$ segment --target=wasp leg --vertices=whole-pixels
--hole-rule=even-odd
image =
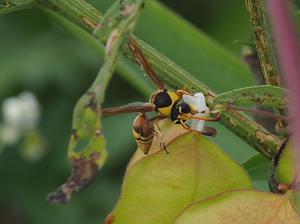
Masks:
[[[152,130],[156,137],[161,139],[162,141],[160,142],[159,142],[161,150],[163,150],[168,154],[169,152],[166,147],[165,143],[163,142],[163,136],[161,132],[161,130],[158,124],[158,122],[159,120],[167,118],[168,117],[164,117],[158,116],[148,120],[147,122],[153,122],[153,126]],[[156,127],[157,130],[155,130],[155,125]]]
[[[161,130],[158,124],[158,119],[156,119],[154,124],[155,124],[158,131],[158,136],[159,134],[160,139],[162,139],[162,142],[160,142],[160,148],[166,152],[168,155],[169,151],[168,152],[165,144],[163,141],[163,136],[161,132]]]
[[[161,150],[163,150],[167,153],[165,154],[169,154],[169,150],[168,152],[165,144],[166,143],[161,143],[160,141],[160,146]]]
[[[185,120],[189,120],[193,119],[197,120],[210,121],[219,121],[221,118],[220,113],[217,113],[216,117],[213,118],[209,117],[203,117],[197,116],[190,114],[180,115],[180,117],[178,118]]]
[[[194,132],[199,133],[197,134],[202,134],[202,133],[191,128],[186,124],[185,124],[183,120],[180,120],[180,123],[184,129]]]
[[[162,139],[163,137],[160,131],[157,131],[153,128],[152,130],[155,136],[155,137],[159,138],[158,137]],[[159,142],[161,150],[164,150],[168,155],[169,151],[167,151],[166,146],[164,142]]]

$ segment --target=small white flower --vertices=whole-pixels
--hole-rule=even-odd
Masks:
[[[184,102],[188,103],[188,104],[193,106],[194,110],[195,108],[197,112],[195,115],[196,116],[202,116],[209,113],[209,109],[206,104],[205,99],[205,97],[203,93],[200,92],[193,95],[194,96],[188,95],[183,95],[182,97]],[[191,128],[195,130],[200,132],[203,130],[204,124],[205,121],[192,119],[191,122]]]
[[[3,141],[8,144],[12,144],[18,140],[26,131],[34,129],[37,125],[40,115],[40,110],[38,102],[36,98],[32,93],[28,92],[23,92],[17,97],[10,97],[4,100],[2,106],[3,122],[3,126],[1,129],[1,136]]]

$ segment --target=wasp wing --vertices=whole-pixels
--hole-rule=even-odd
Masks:
[[[158,76],[156,72],[146,58],[137,43],[133,38],[130,38],[128,42],[128,45],[134,57],[137,62],[147,74],[152,81],[156,84],[159,89],[164,89],[164,84]]]
[[[117,107],[109,108],[105,108],[101,110],[101,115],[115,115],[125,113],[129,113],[138,112],[142,113],[151,112],[153,111],[155,107],[153,104],[147,103],[135,102],[137,103],[132,103],[125,105],[124,105]]]

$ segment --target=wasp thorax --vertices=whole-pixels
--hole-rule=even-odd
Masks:
[[[161,90],[157,92],[153,94],[153,95],[151,98],[152,103],[155,105],[155,110],[164,116],[169,116],[171,113],[173,105],[178,101],[179,97],[176,93],[171,91],[165,90]]]

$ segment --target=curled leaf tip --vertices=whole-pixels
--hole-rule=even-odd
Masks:
[[[109,214],[106,218],[104,224],[113,224],[115,220],[115,216],[111,214]]]
[[[83,189],[85,187],[92,181],[98,169],[98,166],[96,162],[99,158],[100,154],[95,152],[91,155],[89,159],[83,158],[75,158],[71,159],[72,171],[71,175],[64,184],[59,187],[57,191],[54,192],[49,194],[47,200],[51,203],[66,203],[70,200],[72,192],[75,191],[79,191]]]

